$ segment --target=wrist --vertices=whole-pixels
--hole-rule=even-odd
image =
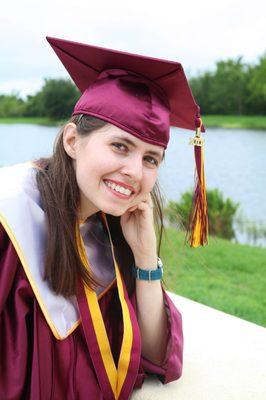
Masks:
[[[136,267],[146,270],[152,270],[152,269],[156,270],[157,268],[157,256],[156,254],[152,256],[142,256],[144,257],[139,256],[135,257],[134,255],[135,263]]]
[[[143,267],[142,268],[137,265],[133,266],[133,274],[137,281],[141,280],[142,281],[147,281],[151,282],[152,281],[161,280],[163,275],[163,264],[160,258],[158,256],[157,259],[157,268],[155,269],[152,267],[149,268]]]

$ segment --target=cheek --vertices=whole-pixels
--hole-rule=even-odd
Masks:
[[[148,172],[146,179],[148,187],[149,185],[150,191],[151,191],[155,184],[158,177],[158,169],[153,169],[149,171],[149,174]]]
[[[93,186],[97,186],[103,178],[107,176],[112,172],[117,170],[119,166],[116,160],[112,157],[108,156],[108,154],[99,154],[99,152],[94,152],[94,154],[90,154],[90,156],[85,155],[77,160],[76,165],[76,174],[78,185],[84,189],[84,185],[92,187]]]
[[[145,195],[151,192],[156,182],[158,175],[157,171],[152,171],[143,176],[142,184],[141,187],[141,191],[138,196],[142,196],[143,194]]]
[[[97,173],[97,168],[92,158],[87,158],[83,157],[85,158],[79,158],[76,162],[76,177],[77,183],[80,189],[85,193],[90,189],[96,177],[95,176],[96,171]]]

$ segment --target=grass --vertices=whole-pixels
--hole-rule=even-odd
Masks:
[[[166,229],[167,235],[163,238],[161,254],[165,267],[164,281],[168,290],[206,305],[266,327],[266,315],[265,311],[266,305],[266,249],[244,245],[234,244],[226,240],[215,238],[210,238],[209,246],[194,249],[184,245],[184,234],[170,227]]]
[[[222,115],[207,115],[203,117],[203,121],[206,128],[212,127],[231,128],[251,129],[255,129],[266,130],[266,116],[244,116]],[[0,123],[7,124],[22,123],[37,124],[51,126],[57,126],[63,124],[65,121],[52,120],[46,117],[27,117],[1,118],[0,116]]]
[[[201,117],[203,118],[203,122],[206,128],[211,127],[232,128],[247,129],[251,129],[266,130],[266,116],[245,116],[223,115],[208,115]]]
[[[57,126],[63,123],[65,121],[51,120],[50,118],[46,117],[8,117],[6,118],[0,117],[0,124],[19,124],[23,123],[28,124],[33,124],[49,126]]]

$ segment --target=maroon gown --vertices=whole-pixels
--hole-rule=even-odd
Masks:
[[[31,287],[15,249],[4,228],[0,224],[0,400],[26,399],[33,400],[44,399],[95,400],[106,399],[100,386],[88,348],[84,331],[85,325],[81,322],[75,330],[64,340],[57,340],[48,325]],[[168,341],[167,352],[162,365],[157,365],[141,356],[138,362],[135,375],[130,387],[126,388],[120,399],[126,400],[130,398],[133,388],[140,388],[147,374],[156,374],[163,384],[177,379],[181,376],[183,347],[182,322],[180,314],[163,288],[164,300],[168,318]],[[116,279],[98,298],[114,361],[117,366],[122,341],[123,331],[121,311]],[[132,305],[132,310],[136,312],[136,304],[135,291],[129,300]]]

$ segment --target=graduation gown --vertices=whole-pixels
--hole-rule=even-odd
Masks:
[[[34,176],[34,169],[29,163],[18,166],[5,168],[0,173],[0,184],[8,187],[0,197],[0,215],[1,219],[0,232],[0,399],[35,399],[61,399],[124,400],[129,399],[133,389],[141,386],[145,377],[149,374],[156,374],[163,384],[180,378],[182,371],[182,354],[183,350],[182,317],[163,288],[164,303],[168,317],[168,346],[162,365],[157,365],[141,356],[141,339],[136,315],[136,297],[134,291],[130,298],[115,261],[114,276],[112,280],[110,269],[106,277],[109,282],[102,291],[87,294],[84,286],[80,284],[77,296],[70,299],[55,295],[49,287],[41,278],[44,256],[45,216],[41,208]],[[83,234],[86,252],[93,243],[87,243]],[[97,251],[92,259],[97,264]],[[13,214],[7,211],[13,208]],[[100,314],[95,313],[97,307]]]

